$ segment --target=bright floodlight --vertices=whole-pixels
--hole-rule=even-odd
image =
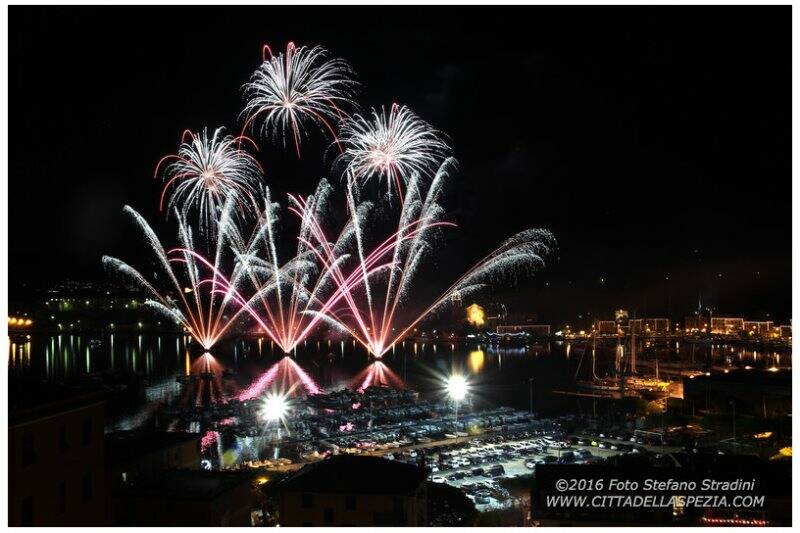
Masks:
[[[281,394],[271,393],[265,399],[263,408],[261,413],[263,417],[269,421],[276,421],[282,419],[288,410],[288,405],[287,398]]]
[[[453,401],[460,401],[464,399],[468,391],[468,385],[465,377],[461,375],[452,375],[447,379],[446,389],[448,394]]]

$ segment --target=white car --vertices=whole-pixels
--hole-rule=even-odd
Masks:
[[[433,477],[432,477],[431,481],[435,483],[446,483],[446,479],[442,476],[435,476]]]

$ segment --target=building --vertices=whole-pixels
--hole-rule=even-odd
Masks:
[[[428,526],[427,511],[427,471],[421,467],[376,457],[339,455],[306,466],[280,483],[277,488],[279,503],[279,521],[281,526]]]
[[[475,302],[466,308],[466,319],[469,324],[477,328],[480,328],[484,326],[486,322],[486,314],[484,308],[477,304]]]
[[[504,334],[522,332],[530,333],[531,336],[536,337],[550,337],[550,325],[538,324],[525,324],[523,325],[513,325],[497,326],[497,334]]]
[[[615,310],[615,321],[619,327],[627,324],[629,319],[629,312],[624,309]]]
[[[168,470],[142,482],[126,485],[114,493],[114,526],[192,526],[196,527],[251,526],[251,514],[255,501],[253,493],[251,475],[247,472],[231,472],[192,470]]]
[[[627,323],[627,327],[621,325],[621,329],[625,334],[648,335],[666,334],[670,332],[671,319],[665,318],[646,318],[642,319],[629,319]]]
[[[700,315],[693,315],[685,317],[684,322],[684,328],[686,332],[691,333],[695,333],[707,331],[708,327],[708,322],[707,317]]]
[[[748,335],[759,336],[769,336],[771,332],[774,324],[770,321],[743,321],[743,329]]]
[[[720,334],[727,335],[739,333],[744,330],[744,322],[743,318],[725,317],[711,317],[711,334]]]
[[[779,333],[781,338],[784,339],[791,339],[792,337],[792,326],[790,325],[782,325],[784,326],[779,326]]]
[[[666,318],[645,318],[644,323],[644,330],[645,334],[666,334],[670,332],[670,319]]]
[[[595,323],[595,332],[600,335],[618,335],[618,325],[616,321],[612,320],[597,320]]]
[[[201,435],[192,433],[146,431],[137,430],[133,431],[117,431],[106,435],[106,460],[108,476],[108,485],[111,490],[147,479],[153,479],[166,470],[178,469],[185,470],[199,470],[201,461],[200,446]]]
[[[684,402],[692,408],[692,412],[704,411],[718,413],[731,413],[731,401],[735,402],[737,414],[767,418],[791,416],[792,408],[792,387],[790,370],[744,370],[732,370],[726,373],[713,373],[688,377],[683,379]]]
[[[104,443],[103,436],[105,400],[102,391],[76,391],[50,383],[38,383],[13,384],[13,390],[9,390],[8,525],[16,526],[98,526],[107,524],[107,505],[104,470]]]

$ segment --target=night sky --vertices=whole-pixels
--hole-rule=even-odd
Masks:
[[[100,258],[107,253],[138,263],[145,251],[121,207],[129,203],[154,223],[162,237],[175,234],[158,209],[159,182],[151,177],[158,158],[176,150],[181,130],[224,125],[238,132],[242,85],[258,65],[263,42],[281,50],[287,41],[322,45],[351,63],[362,85],[358,100],[363,107],[403,103],[449,136],[460,166],[445,197],[450,218],[458,223],[420,278],[422,290],[444,286],[506,237],[529,226],[553,230],[560,250],[547,269],[515,288],[484,295],[484,300],[506,301],[510,311],[533,313],[544,322],[579,321],[578,316],[610,317],[614,308],[627,308],[639,315],[683,317],[697,307],[698,298],[721,313],[788,320],[791,306],[791,7],[431,8],[401,7],[89,8],[9,7],[10,213],[9,285],[14,296],[68,279],[106,281]],[[275,143],[260,142],[267,182],[281,200],[287,192],[309,194],[320,177],[329,176],[330,160],[321,156],[326,145],[320,135],[304,145],[302,160]]]

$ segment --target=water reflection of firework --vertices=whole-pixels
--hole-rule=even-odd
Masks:
[[[224,369],[214,356],[207,352],[195,359],[190,368],[190,376],[192,379],[186,380],[187,386],[184,392],[183,403],[189,403],[193,398],[193,402],[197,407],[217,403],[226,403],[227,399],[225,393],[222,378],[222,374]]]
[[[268,388],[280,391],[290,396],[303,389],[307,394],[317,394],[321,392],[321,388],[316,383],[294,360],[287,356],[274,364],[246,388],[239,393],[237,397],[240,401],[250,400],[261,396]]]
[[[361,392],[371,386],[383,386],[401,389],[405,388],[405,385],[401,378],[396,374],[386,365],[380,361],[375,361],[363,370],[351,380],[351,387]]]

